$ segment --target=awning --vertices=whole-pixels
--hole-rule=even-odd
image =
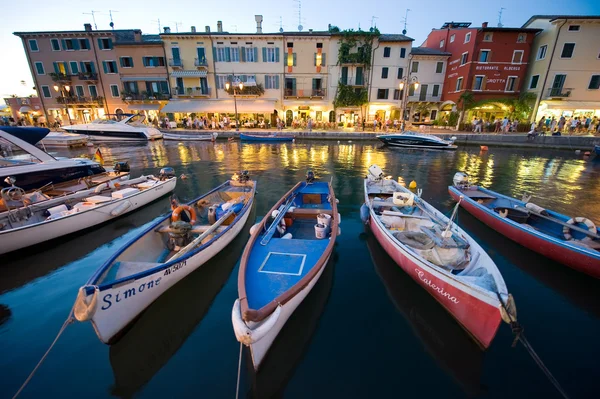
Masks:
[[[167,78],[163,76],[163,77],[143,76],[125,76],[121,77],[121,80],[125,82],[134,81],[167,81]]]
[[[185,70],[179,71],[173,71],[170,76],[177,77],[206,77],[207,75],[207,71],[205,70]]]
[[[21,106],[19,110],[20,113],[25,113],[32,112],[33,110],[30,106],[26,106],[25,104],[25,106]]]
[[[567,101],[542,101],[542,104],[546,105],[548,109],[576,110],[580,109],[583,110],[593,110],[600,109],[600,101],[592,102],[594,101],[585,102],[587,101],[571,101],[565,100]]]
[[[144,110],[148,111],[151,110],[159,110],[160,108],[160,104],[128,104],[127,108],[128,107],[131,110]]]
[[[310,100],[306,101],[290,100],[284,100],[284,107],[287,109],[292,109],[292,110],[296,109],[300,106],[306,106],[310,107],[310,111],[311,110],[334,109],[333,104],[327,101],[318,101]]]
[[[235,107],[234,100],[171,100],[161,111],[164,113],[171,113],[175,112],[188,113],[196,112],[205,113],[235,113]],[[276,106],[276,100],[237,100],[237,107],[238,113],[273,113]]]

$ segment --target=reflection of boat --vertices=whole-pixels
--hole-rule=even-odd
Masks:
[[[453,144],[453,140],[448,141],[434,135],[426,134],[411,131],[407,131],[402,133],[381,135],[377,136],[377,138],[387,145],[398,147],[412,148],[433,149],[439,149],[454,150],[458,147]]]
[[[205,134],[190,134],[168,133],[163,133],[163,140],[184,141],[214,141],[217,137],[219,133]]]
[[[98,119],[90,123],[67,126],[63,126],[63,130],[72,133],[87,135],[94,140],[99,141],[144,141],[158,139],[162,138],[162,133],[157,129],[144,124],[145,116],[140,114],[131,114],[111,115],[107,114],[105,119]]]
[[[104,168],[96,162],[86,159],[55,158],[33,145],[43,138],[50,130],[43,128],[28,128],[6,127],[2,126],[0,130],[0,187],[10,187],[11,183],[6,181],[6,177],[15,177],[16,185],[26,191],[39,188],[50,183],[59,183],[105,172]]]
[[[368,232],[367,245],[377,273],[385,286],[389,297],[404,317],[431,356],[437,360],[441,368],[453,376],[468,396],[475,396],[479,393],[483,359],[483,353],[479,347],[452,317],[429,295],[405,273],[399,270],[393,259],[388,256],[379,244],[373,234]]]
[[[115,379],[115,385],[111,394],[120,397],[131,397],[159,371],[181,347],[189,335],[201,321],[209,309],[214,299],[226,282],[240,255],[247,240],[249,227],[247,224],[237,238],[228,246],[200,269],[196,270],[165,293],[147,308],[116,343],[110,346],[110,361]]]
[[[466,174],[459,171],[454,177],[454,186],[449,186],[449,193],[455,201],[462,196],[461,206],[478,219],[496,231],[529,249],[574,269],[600,279],[600,231],[591,220],[579,217],[573,218],[540,207],[525,200],[521,201],[478,186],[471,185]]]
[[[437,300],[474,338],[484,348],[488,348],[495,336],[501,320],[510,321],[504,305],[510,310],[512,319],[516,320],[516,311],[512,297],[508,293],[504,280],[497,267],[489,256],[476,241],[439,211],[395,181],[383,177],[383,172],[377,165],[369,166],[368,177],[364,180],[365,202],[366,206],[361,209],[361,214],[382,246],[398,265]]]
[[[322,276],[304,300],[298,307],[282,329],[272,345],[267,355],[264,359],[258,371],[254,371],[253,366],[249,367],[252,383],[250,397],[263,398],[281,397],[282,393],[293,374],[296,367],[300,362],[309,347],[313,335],[329,298],[333,283],[335,255],[324,270]]]
[[[100,340],[105,343],[113,343],[124,328],[155,300],[171,287],[208,261],[225,248],[240,232],[248,219],[254,200],[256,182],[250,180],[246,172],[235,179],[229,180],[185,205],[177,205],[171,215],[167,215],[149,226],[121,248],[101,266],[80,290],[75,305],[74,315],[78,321],[91,321]],[[179,220],[187,218],[190,222]]]
[[[243,141],[253,141],[284,142],[292,142],[295,138],[292,136],[270,135],[252,135],[240,133],[240,139]]]
[[[301,182],[296,185],[278,201],[257,226],[244,251],[240,265],[238,284],[239,299],[235,301],[232,311],[232,322],[236,338],[250,348],[254,368],[258,369],[264,357],[287,320],[311,290],[321,275],[333,251],[338,231],[339,217],[334,193],[331,184],[327,182],[312,182],[310,173],[306,182]]]

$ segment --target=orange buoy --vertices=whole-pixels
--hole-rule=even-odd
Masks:
[[[486,146],[482,146],[484,145],[480,146],[481,151],[488,151],[488,147]]]
[[[181,213],[186,210],[190,215],[189,219],[191,224],[195,224],[197,217],[196,212],[193,207],[186,205],[180,205],[174,209],[172,213],[172,218],[171,216],[172,222],[180,221],[181,217]]]

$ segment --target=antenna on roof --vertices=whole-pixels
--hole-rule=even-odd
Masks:
[[[376,28],[376,25],[375,20],[379,18],[375,16],[372,16],[371,21],[371,28]]]
[[[98,30],[97,25],[95,19],[95,14],[97,13],[101,13],[98,11],[93,11],[93,10],[89,13],[83,13],[81,14],[92,15],[93,20],[94,24],[94,28],[97,30]]]
[[[232,25],[231,25],[233,29],[234,27],[234,32],[237,33],[238,32],[237,25]]]
[[[293,0],[293,1],[298,3],[298,22],[299,20],[298,30],[301,31],[303,30],[302,22],[301,9],[301,0]]]
[[[406,12],[404,20],[404,28],[402,32],[404,35],[407,33],[407,26],[408,12],[412,10],[409,9],[406,9]]]
[[[119,12],[115,10],[109,10],[110,24],[109,24],[112,29],[114,30],[114,25],[112,13],[115,12]]]
[[[160,35],[161,31],[161,26],[160,19],[156,19],[158,20],[154,20],[150,21],[154,24],[157,24],[158,26],[158,31]]]
[[[507,9],[503,7],[501,7],[499,12],[498,15],[498,27],[503,27],[502,20],[501,22],[503,10]]]
[[[176,29],[176,33],[178,33],[178,27],[182,25],[182,22],[170,21],[174,24],[175,24]]]
[[[278,26],[279,24],[279,32],[282,33],[284,32],[284,30],[282,22],[282,18],[280,15],[279,19],[280,19]]]

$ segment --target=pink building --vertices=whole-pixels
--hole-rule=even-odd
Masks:
[[[12,114],[12,117],[16,122],[23,118],[27,125],[32,125],[37,124],[38,118],[44,115],[41,101],[40,101],[39,97],[12,97],[4,99],[5,103],[9,106]]]

